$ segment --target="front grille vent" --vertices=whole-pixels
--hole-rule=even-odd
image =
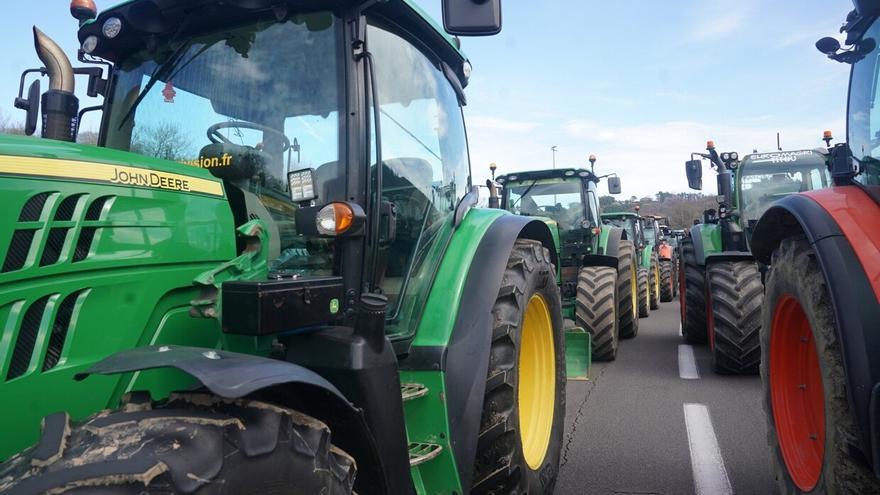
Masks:
[[[112,196],[104,196],[96,199],[90,204],[88,208],[86,213],[85,220],[90,221],[96,221],[100,219],[100,215],[103,209],[105,204],[112,199]]]
[[[38,221],[41,217],[42,212],[50,193],[46,192],[35,195],[28,200],[23,207],[19,217],[19,222],[29,222]]]
[[[51,228],[46,244],[43,251],[40,263],[41,266],[45,266],[53,264],[57,262],[63,248],[69,229],[70,228]]]
[[[50,296],[45,296],[30,305],[26,311],[19,331],[15,343],[11,360],[6,379],[9,380],[22,376],[27,370],[30,364],[34,349],[40,325],[44,316],[46,305]]]
[[[73,315],[74,310],[78,297],[85,291],[78,291],[67,296],[60,305],[55,318],[49,340],[42,369],[44,371],[54,368],[58,363],[62,354],[63,348]]]
[[[2,269],[4,273],[21,269],[26,261],[31,248],[32,243],[36,230],[18,230],[13,233],[4,263]]]
[[[73,262],[79,262],[85,260],[91,249],[92,244],[97,228],[93,227],[82,227],[79,238],[77,242],[73,258]]]
[[[80,199],[85,195],[81,194],[73,195],[66,198],[61,202],[55,214],[54,221],[68,221],[72,220],[76,207]]]

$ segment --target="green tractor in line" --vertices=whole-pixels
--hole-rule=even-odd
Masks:
[[[758,220],[774,201],[799,192],[827,187],[830,183],[823,154],[810,150],[750,154],[741,161],[736,152],[717,153],[713,141],[708,141],[706,153],[692,153],[692,159],[686,162],[686,173],[690,187],[699,191],[702,187],[702,159],[708,159],[717,172],[718,209],[706,210],[702,222],[690,228],[690,236],[681,241],[683,281],[680,299],[682,307],[682,334],[689,344],[709,344],[713,369],[720,374],[754,374],[758,372],[761,352],[759,339],[763,298],[762,270],[750,250],[750,236]]]
[[[637,264],[633,242],[624,229],[602,224],[597,185],[602,178],[585,169],[564,168],[510,173],[496,178],[502,188],[498,203],[501,208],[523,217],[541,217],[551,229],[559,247],[558,280],[562,301],[562,310],[568,326],[586,329],[590,333],[592,344],[592,358],[599,361],[610,361],[616,358],[620,338],[635,338],[639,328]],[[608,176],[609,193],[617,195],[620,191],[620,179],[613,176]],[[591,157],[591,166],[596,158]]]
[[[489,35],[501,29],[500,1],[443,0],[445,32],[410,0],[301,2],[293,0],[130,0],[99,14],[90,0],[74,0],[70,10],[80,22],[81,68],[74,68],[58,46],[35,28],[37,52],[45,67],[24,72],[49,76],[49,90],[41,95],[37,80],[16,101],[32,134],[42,114],[42,138],[0,136],[0,394],[7,404],[0,429],[0,493],[229,493],[552,493],[557,476],[563,437],[566,366],[561,300],[555,281],[558,254],[553,233],[542,220],[476,207],[461,106],[471,67],[453,35]],[[98,146],[75,144],[79,123],[87,111],[102,111]],[[89,95],[105,97],[102,107],[77,109],[76,76],[87,78]]]
[[[601,214],[603,223],[626,231],[628,239],[632,240],[636,254],[638,302],[638,318],[648,318],[651,310],[652,286],[649,282],[652,271],[653,251],[652,247],[648,242],[645,235],[645,219],[636,212],[613,212]]]

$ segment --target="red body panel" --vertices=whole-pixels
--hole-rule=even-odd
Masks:
[[[876,298],[880,302],[880,206],[871,199],[866,193],[856,186],[842,186],[802,193],[815,201],[831,215],[845,235],[852,247],[872,286]]]

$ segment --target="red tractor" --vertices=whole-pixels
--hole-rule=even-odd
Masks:
[[[847,142],[834,145],[825,158],[835,186],[831,188],[791,195],[776,202],[758,221],[752,239],[752,251],[760,262],[770,265],[766,275],[761,337],[761,373],[771,449],[781,493],[880,493],[880,140],[880,114],[874,109],[880,90],[876,82],[880,72],[877,41],[880,37],[880,1],[856,0],[844,26],[848,48],[841,50],[839,41],[825,37],[815,45],[831,59],[852,65],[849,92]]]

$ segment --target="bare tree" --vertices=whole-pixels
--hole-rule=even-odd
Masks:
[[[166,122],[158,125],[138,129],[132,140],[131,151],[136,153],[168,160],[177,161],[184,160],[190,155],[188,143],[184,134],[179,126],[171,122]]]

